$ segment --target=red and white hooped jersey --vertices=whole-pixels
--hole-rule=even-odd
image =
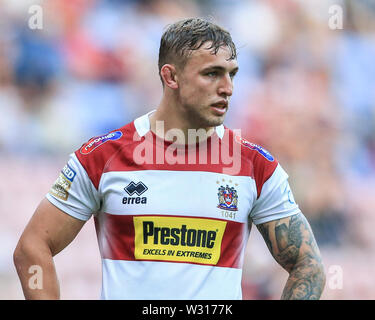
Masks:
[[[266,150],[239,137],[232,131],[222,125],[202,144],[177,145],[161,140],[150,130],[149,113],[127,125],[106,135],[91,139],[72,155],[46,197],[53,204],[76,219],[87,220],[94,215],[102,264],[102,299],[242,299],[241,282],[244,253],[249,234],[248,222],[259,224],[297,214],[300,210],[295,202],[287,180],[288,176],[278,163]]]

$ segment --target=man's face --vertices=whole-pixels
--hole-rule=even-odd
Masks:
[[[215,55],[209,48],[211,43],[205,43],[201,48],[192,52],[183,69],[177,72],[179,83],[178,97],[180,104],[183,109],[184,116],[190,123],[192,128],[207,128],[217,126],[222,124],[229,105],[229,99],[233,91],[233,78],[238,69],[237,60],[229,60],[231,55],[228,47],[221,47]]]

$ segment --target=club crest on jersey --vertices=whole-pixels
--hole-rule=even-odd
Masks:
[[[248,148],[256,151],[259,153],[269,161],[272,162],[274,161],[274,158],[267,150],[260,146],[256,144],[250,142],[238,136],[235,137],[235,138],[237,142],[242,144],[243,145]]]
[[[115,131],[117,132],[112,132],[108,134],[92,138],[86,144],[81,147],[80,153],[85,155],[88,154],[106,142],[112,140],[117,140],[121,138],[122,136],[122,132],[120,131]]]
[[[232,211],[238,211],[238,198],[237,191],[233,188],[235,187],[229,187],[227,184],[226,187],[222,186],[221,185],[218,189],[218,195],[219,204],[217,207],[221,209]]]

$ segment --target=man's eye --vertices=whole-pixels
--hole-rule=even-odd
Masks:
[[[214,77],[217,76],[217,72],[210,72],[206,74],[206,75],[210,77]]]

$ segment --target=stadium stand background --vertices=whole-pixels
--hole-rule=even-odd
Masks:
[[[0,0],[0,299],[23,299],[21,287],[12,262],[12,254],[18,239],[40,200],[48,191],[71,152],[88,139],[123,125],[157,106],[161,96],[161,86],[157,70],[158,46],[164,26],[183,17],[202,16],[227,27],[238,47],[240,72],[236,76],[234,94],[225,125],[241,129],[244,136],[251,141],[262,145],[275,155],[291,177],[290,181],[297,202],[311,224],[322,252],[327,274],[327,284],[322,299],[375,299],[375,247],[374,216],[375,196],[375,2],[368,0],[345,1],[341,0],[208,0],[202,1],[142,0],[70,0],[22,1]],[[70,246],[55,257],[63,299],[98,299],[100,294],[101,268],[93,220],[91,218]],[[247,251],[243,277],[243,295],[245,299],[279,299],[288,274],[278,266],[269,253],[258,231],[253,227]],[[344,11],[343,30],[331,30],[328,25],[331,5],[339,5]],[[37,4],[43,9],[43,30],[31,30],[28,25],[30,6]],[[340,269],[343,277],[340,284]]]

